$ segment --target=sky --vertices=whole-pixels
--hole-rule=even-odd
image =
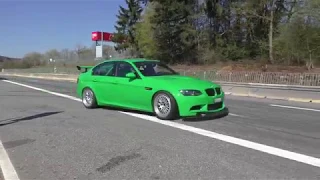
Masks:
[[[0,0],[0,55],[4,56],[22,58],[27,52],[38,52],[43,53],[51,49],[56,49],[60,50],[64,48],[73,49],[79,44],[90,46],[94,43],[91,40],[91,32],[95,31],[114,32],[114,26],[117,19],[116,16],[118,13],[119,5],[126,7],[125,0]]]

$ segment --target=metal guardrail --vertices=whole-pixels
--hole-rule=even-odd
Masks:
[[[209,71],[184,71],[179,70],[177,71],[183,75],[196,77],[207,80],[219,82],[231,83],[235,84],[236,83],[253,83],[260,84],[277,85],[306,86],[315,87],[320,86],[320,73],[294,73],[272,72],[231,72]],[[4,69],[3,72],[10,73],[53,73],[52,67],[40,67],[42,68],[18,69]],[[56,74],[73,74],[75,75],[79,73],[76,67],[72,68],[64,67],[58,67]]]
[[[307,86],[320,86],[320,74],[314,73],[292,73],[270,72],[220,72],[214,71],[194,72],[190,72],[182,71],[181,74],[186,75],[197,77],[203,79],[210,80],[218,82],[243,83],[248,83],[281,85],[286,85]]]

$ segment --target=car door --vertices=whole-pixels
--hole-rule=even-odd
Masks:
[[[119,98],[119,103],[120,105],[130,107],[135,109],[146,110],[150,109],[152,93],[149,89],[145,88],[145,83],[134,69],[132,65],[130,63],[126,62],[118,62],[116,66],[116,75],[115,75],[117,79],[116,91],[117,95]],[[126,77],[126,74],[131,72],[135,73],[137,77],[135,79],[131,79]]]
[[[115,96],[115,87],[116,83],[115,74],[115,62],[105,62],[95,67],[92,71],[92,81],[94,92],[99,102],[105,104],[114,104],[116,99]]]

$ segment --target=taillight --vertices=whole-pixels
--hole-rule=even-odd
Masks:
[[[77,78],[77,84],[79,82],[79,78]]]

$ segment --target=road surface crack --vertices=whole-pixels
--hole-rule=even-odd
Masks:
[[[104,173],[111,170],[113,168],[120,165],[121,164],[133,159],[135,159],[141,157],[141,154],[137,153],[131,153],[131,154],[123,156],[117,156],[115,157],[110,159],[108,163],[96,169],[99,172]]]

